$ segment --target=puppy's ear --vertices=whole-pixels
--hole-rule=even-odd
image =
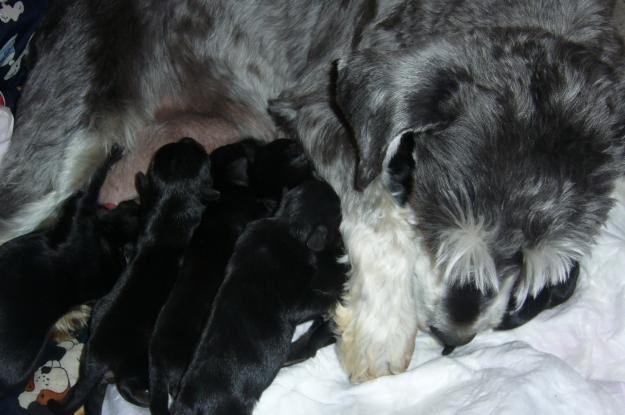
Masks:
[[[223,174],[224,175],[223,180],[228,182],[228,183],[244,187],[249,187],[249,162],[246,157],[242,157],[232,161],[225,168]]]
[[[221,193],[213,188],[205,188],[203,189],[202,190],[201,197],[203,202],[209,202],[217,200],[221,197]]]
[[[146,204],[150,199],[152,195],[151,187],[149,183],[149,179],[147,177],[144,173],[139,171],[135,176],[135,187],[139,196],[141,204]]]
[[[457,74],[452,71],[439,70],[435,72],[412,56],[403,56],[399,53],[387,53],[382,55],[366,49],[353,55],[349,59],[339,61],[337,65],[337,77],[336,100],[339,107],[353,131],[359,155],[359,160],[356,172],[356,187],[363,190],[372,180],[381,173],[390,142],[409,130],[418,135],[441,130],[455,117],[445,104],[458,87]]]
[[[316,225],[312,230],[307,237],[306,242],[306,246],[310,249],[315,252],[319,252],[323,250],[326,246],[328,241],[329,235],[328,229],[323,225]]]

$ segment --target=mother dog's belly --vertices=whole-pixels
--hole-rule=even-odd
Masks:
[[[241,132],[231,123],[219,118],[198,114],[183,113],[169,118],[165,121],[156,122],[147,126],[137,133],[134,147],[128,148],[125,157],[113,166],[102,188],[100,195],[100,202],[105,204],[109,203],[116,204],[124,200],[132,199],[137,195],[134,183],[136,173],[140,171],[145,172],[154,153],[165,144],[176,141],[183,137],[191,137],[202,144],[209,153],[216,148],[240,139]]]

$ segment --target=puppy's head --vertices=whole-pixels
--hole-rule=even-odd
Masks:
[[[379,175],[400,206],[410,208],[418,238],[414,245],[419,324],[449,345],[466,344],[477,332],[499,326],[506,312],[521,309],[526,301],[537,296],[543,288],[565,283],[576,263],[589,249],[612,204],[610,196],[616,176],[622,174],[624,157],[622,84],[614,70],[592,49],[545,34],[496,30],[464,35],[459,39],[437,40],[421,49],[380,54],[366,49],[338,63],[337,100],[341,111],[353,129],[359,155],[355,184],[364,189]]]
[[[157,199],[169,194],[184,195],[188,198],[195,195],[204,200],[211,200],[217,197],[218,193],[212,189],[212,180],[209,156],[201,145],[191,138],[183,138],[177,142],[164,145],[154,155],[148,168],[147,174],[137,173],[136,178],[136,186],[142,205],[151,205]]]
[[[283,196],[279,207],[275,215],[287,221],[294,236],[305,244],[311,251],[319,252],[334,246],[339,240],[339,227],[341,219],[340,201],[333,189],[326,183],[314,179],[303,183],[286,192]]]
[[[97,223],[103,243],[112,250],[121,254],[119,256],[127,261],[128,248],[133,244],[136,239],[139,232],[140,224],[140,207],[138,203],[132,200],[121,202],[118,206],[113,209],[100,208],[97,212]]]
[[[226,145],[218,148],[213,151],[210,156],[211,160],[211,170],[214,182],[214,186],[218,191],[228,193],[237,192],[241,190],[247,191],[250,185],[250,168],[257,156],[261,144],[256,139],[245,139],[238,142]]]
[[[279,200],[284,188],[290,189],[303,182],[313,178],[313,169],[300,144],[294,140],[290,139],[278,139],[264,146],[258,151],[256,159],[251,168],[250,175],[254,190],[258,194],[264,197],[268,197]]]

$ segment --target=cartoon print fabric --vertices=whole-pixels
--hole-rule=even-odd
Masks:
[[[63,399],[78,379],[80,356],[88,335],[88,328],[84,327],[70,337],[59,339],[51,339],[45,349],[37,369],[29,378],[26,384],[16,390],[0,401],[0,415],[53,415],[46,407],[47,402],[52,399],[57,400]]]
[[[26,55],[30,41],[41,20],[47,7],[49,0],[0,0],[0,106],[7,106],[15,113],[17,102],[21,88],[26,78],[26,71],[23,59]]]

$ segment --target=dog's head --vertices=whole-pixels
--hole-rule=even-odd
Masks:
[[[204,148],[196,141],[191,138],[183,138],[177,142],[164,145],[154,155],[148,168],[147,174],[137,173],[136,178],[136,186],[142,206],[149,206],[156,200],[167,194],[179,194],[189,198],[195,195],[206,202],[215,198],[219,195],[212,187],[213,182],[211,172],[210,159]]]
[[[355,185],[364,189],[379,175],[400,206],[409,207],[414,215],[417,238],[414,249],[420,326],[450,345],[464,344],[480,331],[497,327],[505,314],[522,308],[525,301],[536,297],[543,288],[565,282],[578,260],[588,251],[612,204],[611,193],[616,176],[622,174],[624,156],[622,87],[617,74],[594,50],[544,33],[492,30],[448,40],[436,40],[424,48],[379,54],[365,49],[338,63],[337,102],[354,134],[359,155]]]
[[[115,263],[116,267],[120,269],[129,262],[132,256],[134,244],[139,233],[141,219],[140,218],[140,207],[138,203],[132,200],[122,202],[113,209],[99,208],[96,215],[96,222],[99,229],[100,240],[100,244],[103,250],[108,253],[111,258]]]
[[[255,192],[260,195],[278,200],[285,188],[290,189],[303,182],[313,178],[313,169],[301,146],[297,141],[290,139],[279,139],[270,143],[259,149],[256,159],[251,168],[250,175]]]
[[[210,156],[211,160],[211,170],[214,182],[214,188],[223,193],[236,193],[242,191],[247,192],[250,185],[250,167],[253,163],[261,146],[260,142],[252,138],[248,138],[238,142],[219,147],[212,152]]]
[[[316,180],[309,180],[295,187],[284,194],[275,216],[287,221],[294,236],[305,244],[311,251],[319,252],[334,246],[339,239],[339,227],[341,219],[340,201],[333,189],[326,183]]]

